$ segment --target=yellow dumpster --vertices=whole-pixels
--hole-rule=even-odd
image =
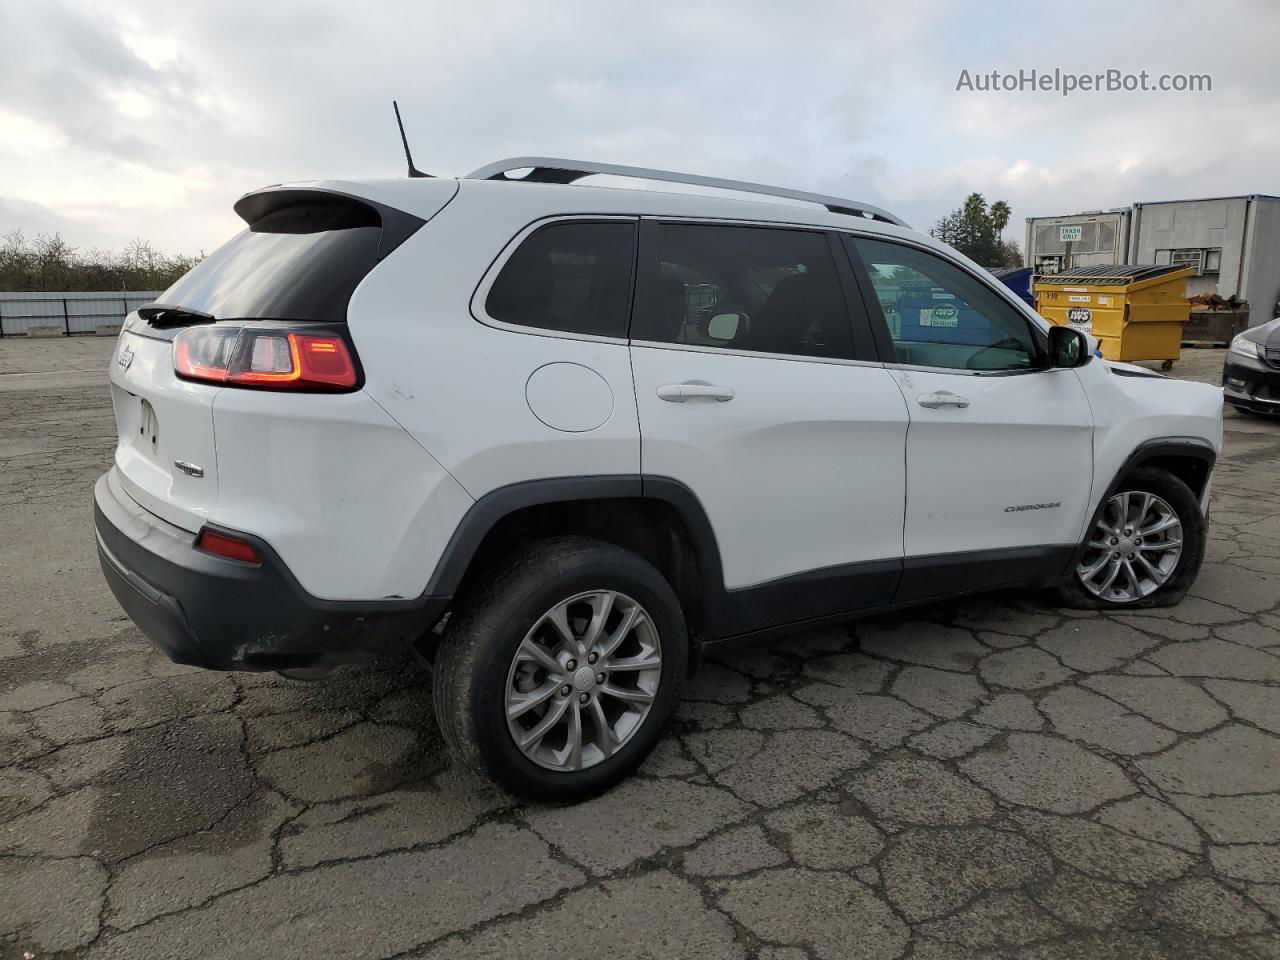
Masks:
[[[1163,361],[1162,369],[1168,370],[1180,356],[1183,326],[1189,319],[1190,305],[1185,295],[1186,279],[1194,271],[1190,266],[1114,265],[1079,268],[1036,278],[1034,288],[1037,311],[1053,324],[1069,325],[1098,338],[1104,358],[1120,361]]]

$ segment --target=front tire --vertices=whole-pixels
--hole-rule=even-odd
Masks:
[[[1181,600],[1199,572],[1205,551],[1207,525],[1196,497],[1182,480],[1162,469],[1138,468],[1129,473],[1098,508],[1069,579],[1059,588],[1059,601],[1070,607],[1113,610],[1171,606]]]
[[[561,537],[537,542],[513,556],[465,600],[446,629],[434,664],[434,704],[444,739],[454,756],[517,796],[530,800],[575,801],[600,793],[630,774],[656,746],[678,703],[688,664],[688,638],[682,611],[672,588],[654,567],[638,555],[604,542],[580,537]]]

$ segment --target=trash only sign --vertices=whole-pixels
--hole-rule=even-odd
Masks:
[[[1069,242],[1076,242],[1082,239],[1082,225],[1077,224],[1075,225],[1060,225],[1060,242],[1066,243]]]

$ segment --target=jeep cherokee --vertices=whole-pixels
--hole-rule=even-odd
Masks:
[[[791,190],[660,171],[521,157],[461,177],[278,185],[245,195],[234,207],[248,227],[126,322],[109,370],[118,437],[113,467],[95,485],[97,545],[109,587],[143,633],[177,662],[227,670],[317,671],[417,645],[433,657],[434,706],[450,749],[516,795],[570,800],[598,792],[631,772],[657,744],[701,644],[782,631],[999,587],[1055,587],[1068,604],[1115,610],[1177,603],[1196,575],[1204,552],[1210,473],[1221,443],[1221,390],[1098,359],[1084,333],[1050,325],[974,263],[875,206]],[[592,173],[643,179],[658,189],[587,186],[575,182]],[[737,194],[712,196],[662,189],[670,181]]]

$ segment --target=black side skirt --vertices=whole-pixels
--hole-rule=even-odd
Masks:
[[[898,609],[958,596],[1005,588],[1048,586],[1068,573],[1076,544],[988,550],[868,562],[830,568],[721,593],[717,634],[703,639],[713,641],[752,637]]]
[[[894,603],[911,603],[1005,587],[1051,583],[1066,573],[1077,544],[1009,548],[906,558],[903,576]]]

